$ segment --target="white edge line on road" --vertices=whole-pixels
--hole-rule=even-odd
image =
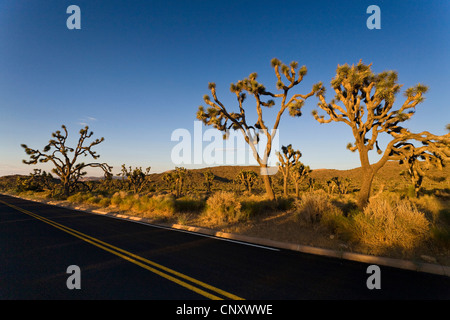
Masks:
[[[107,214],[92,212],[88,212],[86,213],[90,213],[116,219],[122,220],[149,226],[161,229],[165,229],[165,230],[181,232],[214,239],[224,241],[255,247],[275,251],[280,251],[280,249],[264,246],[246,242],[214,236],[187,230],[177,229],[169,227],[154,224],[133,219],[119,217]],[[85,213],[87,211],[77,210]]]

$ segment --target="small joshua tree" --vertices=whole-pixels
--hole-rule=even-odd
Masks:
[[[166,172],[162,177],[162,179],[165,183],[168,188],[174,190],[176,189],[175,180],[175,178],[173,172]]]
[[[274,58],[271,62],[273,68],[277,79],[276,86],[280,93],[274,93],[267,91],[265,87],[257,81],[257,74],[253,73],[247,78],[230,85],[230,91],[236,95],[239,112],[230,112],[228,108],[218,99],[215,83],[209,83],[209,88],[212,95],[212,99],[207,95],[204,96],[204,101],[209,107],[205,110],[203,106],[200,106],[197,113],[197,118],[202,121],[206,125],[210,125],[226,134],[231,129],[241,131],[246,142],[252,150],[253,154],[261,169],[261,173],[264,183],[267,195],[270,200],[275,200],[275,195],[270,181],[267,162],[272,150],[272,143],[279,125],[281,117],[286,110],[294,117],[301,117],[301,111],[304,101],[322,88],[322,83],[315,84],[310,92],[306,94],[295,94],[288,98],[289,91],[300,83],[307,72],[307,68],[303,65],[299,70],[297,62],[293,62],[288,66],[281,63],[278,59]],[[275,105],[275,98],[280,100],[280,107],[271,130],[263,119],[263,107],[270,108]],[[243,104],[248,94],[255,98],[257,115],[258,117],[256,123],[252,124],[248,119]],[[259,133],[264,134],[267,139],[265,150],[260,154],[255,146],[259,141]],[[286,80],[282,79],[281,74],[283,74]],[[266,101],[266,97],[271,98]]]
[[[32,190],[39,191],[48,190],[52,190],[53,186],[53,178],[51,174],[41,170],[42,169],[33,169],[33,172],[27,177],[18,177],[17,180],[18,190]]]
[[[299,161],[292,167],[291,172],[291,177],[294,183],[296,195],[296,197],[299,197],[299,186],[300,184],[311,172],[312,171],[309,166],[305,166],[304,164]]]
[[[291,169],[298,161],[301,156],[301,151],[293,149],[291,143],[287,146],[282,146],[281,151],[283,152],[277,152],[278,160],[279,158],[279,163],[278,167],[283,176],[283,190],[284,196],[288,196],[288,181],[290,177],[290,173]]]
[[[406,164],[407,168],[406,173],[409,175],[414,188],[414,193],[417,198],[425,175],[425,170],[433,166],[441,170],[449,159],[450,154],[448,146],[445,142],[438,141],[430,145],[425,145],[420,147],[416,147],[411,143],[403,143],[392,150],[392,157],[399,160],[400,164]]]
[[[211,192],[211,188],[213,181],[215,177],[215,176],[210,170],[203,172],[204,179],[205,177],[204,185],[206,189],[207,193],[209,193]]]
[[[186,168],[182,167],[177,167],[176,166],[175,171],[172,172],[175,182],[176,190],[176,197],[180,197],[182,193],[182,189],[185,183],[186,183],[186,179],[188,178],[188,171]]]
[[[95,167],[100,168],[105,172],[111,172],[112,167],[104,163],[93,162],[91,163],[78,162],[79,157],[90,155],[94,160],[100,157],[92,148],[104,141],[103,137],[95,140],[86,145],[87,139],[92,138],[93,132],[89,132],[88,126],[80,130],[80,135],[76,148],[66,146],[68,136],[68,132],[66,126],[62,125],[63,132],[59,131],[52,133],[52,138],[42,151],[30,148],[24,144],[20,145],[25,149],[26,154],[30,156],[30,160],[22,160],[26,164],[32,164],[52,162],[54,166],[52,172],[56,174],[60,179],[65,196],[69,196],[74,190],[81,177],[87,174],[84,170],[89,167]],[[71,159],[70,154],[73,155]]]
[[[309,177],[306,182],[307,182],[308,188],[310,192],[314,190],[315,190],[316,182],[315,178]]]
[[[349,190],[350,184],[350,179],[346,178],[340,178],[335,176],[326,182],[327,184],[329,194],[330,193],[334,193],[335,191],[340,194],[347,194]]]
[[[336,76],[331,80],[331,85],[335,93],[335,98],[328,103],[325,99],[324,89],[318,95],[320,101],[318,106],[329,115],[328,119],[313,110],[313,115],[319,123],[328,123],[332,121],[343,122],[351,127],[355,142],[347,144],[347,148],[353,152],[358,150],[362,171],[362,181],[358,202],[359,208],[364,208],[368,202],[374,177],[387,161],[398,159],[397,153],[405,147],[405,143],[412,141],[421,142],[428,151],[439,145],[448,145],[450,134],[439,136],[434,135],[426,131],[419,133],[413,133],[400,125],[415,114],[415,107],[424,100],[423,94],[428,90],[426,86],[419,84],[406,90],[405,95],[406,99],[400,108],[393,109],[396,96],[400,91],[401,85],[397,84],[397,73],[393,71],[386,71],[375,75],[371,69],[371,65],[365,65],[361,61],[355,66],[343,65],[337,67]],[[383,150],[379,147],[379,135],[383,133],[389,135],[391,139]],[[372,164],[369,160],[369,152],[375,148],[380,156],[378,161]]]
[[[147,167],[144,172],[141,167],[137,167],[133,169],[130,165],[128,170],[124,163],[122,166],[122,171],[118,175],[123,177],[128,185],[128,188],[135,193],[140,193],[143,189],[145,187],[149,184],[150,180],[150,173],[151,167]]]
[[[258,176],[255,171],[249,170],[242,170],[236,175],[235,180],[235,182],[244,186],[245,189],[251,194],[252,188],[256,183],[258,180]]]

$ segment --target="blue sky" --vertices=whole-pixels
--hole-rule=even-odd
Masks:
[[[416,114],[406,125],[413,131],[428,130],[436,134],[446,134],[445,126],[450,120],[447,92],[450,85],[450,21],[450,1],[237,1],[80,1],[31,1],[1,0],[0,5],[0,175],[31,172],[33,167],[20,163],[26,156],[20,144],[25,143],[34,148],[44,148],[53,132],[65,123],[74,141],[79,130],[86,124],[94,131],[94,137],[105,137],[105,141],[96,148],[102,160],[114,166],[113,172],[118,173],[122,163],[133,166],[152,167],[152,172],[162,172],[176,166],[171,160],[171,150],[178,143],[170,140],[174,129],[183,128],[193,132],[196,111],[199,105],[204,105],[202,95],[209,94],[208,82],[216,82],[218,95],[225,104],[235,107],[235,96],[229,92],[229,84],[257,72],[259,81],[274,90],[276,81],[270,61],[274,56],[286,63],[297,61],[308,68],[308,74],[294,93],[308,93],[313,83],[321,81],[328,87],[338,64],[363,62],[372,64],[373,71],[396,70],[405,89],[420,82],[429,86],[425,102],[418,106]],[[318,124],[310,114],[316,108],[317,100],[314,96],[305,103],[302,117],[294,119],[285,114],[280,125],[280,144],[290,144],[303,153],[301,160],[313,168],[349,169],[359,166],[358,155],[347,150],[346,145],[354,140],[349,127],[342,123]],[[381,10],[381,30],[369,30],[366,26],[367,6],[377,4]],[[81,8],[81,30],[68,30],[66,8],[73,3]],[[245,106],[252,114],[254,102],[249,97]],[[273,124],[273,112],[267,112],[267,124]],[[403,97],[398,95],[397,105],[402,103]],[[189,169],[203,165],[184,165]],[[328,90],[327,98],[331,100],[332,92]]]

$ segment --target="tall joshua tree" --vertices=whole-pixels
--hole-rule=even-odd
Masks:
[[[362,171],[362,182],[358,202],[359,207],[363,208],[367,203],[370,196],[373,178],[388,160],[398,160],[398,153],[405,149],[407,142],[421,142],[426,150],[431,150],[448,144],[450,134],[440,136],[434,135],[426,131],[419,133],[413,133],[401,125],[415,114],[415,107],[424,100],[423,94],[427,91],[427,87],[421,84],[408,88],[404,94],[406,99],[397,110],[393,108],[396,97],[402,86],[397,83],[397,73],[393,71],[386,71],[375,75],[371,69],[371,64],[365,65],[361,61],[356,65],[338,65],[335,76],[330,83],[335,93],[335,98],[328,103],[325,99],[324,89],[318,94],[319,100],[318,106],[328,114],[329,118],[318,114],[315,109],[312,114],[319,123],[328,123],[332,121],[343,122],[351,127],[355,142],[347,144],[347,148],[353,152],[358,150]],[[378,139],[380,133],[384,133],[391,137],[383,151],[379,146]],[[375,148],[380,156],[379,160],[371,165],[369,159],[369,152]]]
[[[253,154],[261,169],[261,173],[268,198],[274,201],[275,197],[268,172],[268,168],[267,161],[272,149],[272,143],[280,122],[282,114],[288,109],[290,115],[294,117],[301,117],[301,111],[304,101],[322,88],[322,83],[315,84],[310,92],[306,94],[295,94],[288,98],[289,91],[300,83],[307,72],[307,68],[303,65],[300,69],[297,62],[293,62],[288,66],[282,63],[277,58],[271,60],[271,64],[274,69],[277,80],[276,87],[279,93],[274,93],[267,91],[264,85],[260,84],[257,80],[257,74],[253,73],[247,78],[231,84],[230,91],[236,95],[239,112],[231,112],[217,97],[215,83],[209,83],[209,88],[212,95],[212,99],[207,95],[204,96],[204,101],[209,107],[205,110],[203,106],[200,106],[197,113],[197,119],[201,120],[206,125],[210,125],[226,134],[231,129],[241,131],[246,142],[251,147]],[[280,107],[273,125],[270,131],[263,118],[263,107],[270,108],[275,105],[275,99],[280,99]],[[250,123],[246,117],[246,113],[243,104],[248,94],[255,98],[257,115],[256,123]],[[259,133],[263,133],[267,138],[265,149],[259,154],[255,146],[259,141]]]
[[[88,139],[92,137],[93,131],[89,132],[88,126],[80,130],[80,136],[76,148],[68,147],[66,144],[68,136],[68,132],[66,126],[62,125],[63,132],[59,131],[52,133],[52,138],[42,151],[37,149],[33,149],[24,144],[20,145],[25,149],[26,154],[30,156],[30,160],[22,160],[26,164],[32,164],[52,162],[54,166],[52,170],[60,179],[65,195],[68,196],[75,188],[80,178],[87,174],[84,170],[88,167],[96,167],[100,168],[105,172],[111,172],[112,167],[104,163],[93,162],[91,163],[77,162],[78,158],[82,156],[86,156],[90,155],[94,160],[100,157],[92,148],[104,141],[103,137],[95,140],[86,145]],[[73,154],[71,159],[70,154]]]

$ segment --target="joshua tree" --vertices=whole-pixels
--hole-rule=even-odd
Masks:
[[[210,125],[223,132],[225,138],[229,129],[241,131],[247,144],[251,147],[253,154],[259,165],[268,198],[273,200],[275,197],[269,176],[267,161],[270,155],[272,148],[272,142],[278,128],[281,117],[287,109],[292,117],[301,117],[301,111],[304,101],[322,88],[322,84],[320,83],[314,85],[310,93],[306,94],[295,94],[288,98],[288,94],[291,89],[302,81],[307,72],[307,68],[303,66],[298,70],[298,62],[293,62],[288,66],[281,63],[278,59],[274,58],[271,62],[274,69],[277,80],[276,86],[280,93],[274,93],[267,91],[265,87],[257,81],[257,74],[253,73],[247,78],[231,84],[230,91],[236,95],[239,112],[230,112],[218,98],[216,92],[216,87],[215,83],[209,83],[209,88],[211,92],[213,100],[207,95],[204,96],[204,101],[209,106],[206,111],[203,106],[200,106],[197,113],[197,119],[202,120],[205,125]],[[243,104],[247,94],[252,95],[255,99],[258,118],[254,125],[248,121]],[[280,108],[276,116],[275,122],[270,130],[263,119],[263,107],[269,108],[275,106],[275,98],[280,99]],[[260,155],[255,146],[259,141],[259,133],[263,133],[267,138],[265,149]],[[287,80],[286,84],[282,81],[281,72]],[[273,98],[265,101],[265,97]]]
[[[334,193],[334,191],[337,191],[337,193],[342,194],[347,194],[349,189],[350,183],[350,179],[346,178],[340,178],[336,176],[335,176],[326,182],[328,187],[328,192],[330,193]]]
[[[211,192],[211,188],[213,181],[215,177],[215,175],[209,170],[205,172],[204,171],[203,175],[205,179],[204,184],[205,188],[206,186],[206,190],[209,194]]]
[[[252,188],[257,181],[258,180],[258,176],[254,171],[250,170],[241,170],[237,175],[235,179],[235,182],[240,184],[243,185],[248,192],[251,193],[252,189]]]
[[[118,175],[124,178],[128,184],[128,188],[133,190],[134,193],[140,193],[145,186],[147,186],[150,181],[150,173],[151,167],[147,167],[144,172],[141,167],[137,167],[133,170],[131,166],[127,169],[124,163],[122,166],[122,171]]]
[[[404,143],[400,144],[395,148],[393,148],[392,157],[399,160],[400,164],[406,163],[407,167],[406,171],[410,177],[414,187],[415,196],[418,196],[425,174],[425,170],[433,166],[441,169],[444,167],[450,156],[450,149],[448,143],[438,141],[430,145],[425,145],[420,147],[416,147],[411,143]]]
[[[315,188],[316,180],[313,178],[309,177],[307,181],[307,184],[310,192],[314,190]]]
[[[175,178],[172,172],[166,172],[162,177],[162,179],[166,184],[169,189],[176,189],[175,182]]]
[[[299,186],[302,181],[309,175],[312,170],[310,168],[299,161],[294,164],[291,170],[291,177],[295,185],[296,197],[299,197]]]
[[[188,176],[188,172],[186,168],[182,167],[177,167],[176,166],[175,171],[172,172],[174,178],[176,189],[176,197],[180,197],[182,193],[182,189],[185,183]]]
[[[89,132],[88,126],[80,130],[80,135],[77,146],[73,148],[66,145],[68,134],[66,126],[62,125],[63,133],[59,130],[51,134],[52,138],[42,151],[37,149],[33,149],[24,144],[20,145],[25,149],[26,154],[30,156],[30,160],[22,160],[26,164],[37,164],[38,162],[45,163],[51,161],[55,167],[52,170],[60,179],[64,191],[64,195],[67,196],[74,190],[80,178],[88,173],[82,170],[88,167],[96,167],[100,168],[105,172],[111,172],[112,167],[104,163],[92,163],[76,162],[80,156],[86,156],[90,155],[94,160],[100,157],[92,148],[104,141],[103,137],[95,140],[86,145],[86,139],[92,138],[93,132]],[[74,155],[70,159],[70,153]]]
[[[293,149],[291,143],[287,146],[281,146],[282,153],[278,152],[277,151],[277,155],[279,160],[279,171],[281,171],[283,176],[283,188],[284,196],[288,196],[288,181],[290,177],[290,173],[291,169],[298,161],[301,156],[301,151]]]
[[[360,61],[356,66],[342,65],[337,67],[336,76],[331,80],[331,85],[335,93],[335,97],[330,103],[326,103],[324,90],[319,91],[318,96],[320,101],[318,106],[328,114],[328,119],[319,115],[315,109],[312,114],[319,123],[328,123],[332,121],[343,122],[351,127],[355,140],[354,144],[350,143],[346,147],[354,152],[358,149],[362,170],[362,180],[358,203],[360,208],[365,207],[370,196],[372,183],[375,175],[385,164],[388,160],[396,159],[396,150],[401,149],[407,141],[413,141],[422,142],[427,149],[433,148],[434,145],[448,142],[450,135],[437,136],[425,131],[418,133],[413,133],[399,124],[411,118],[414,114],[416,105],[424,100],[423,94],[428,90],[426,86],[419,84],[406,90],[405,95],[406,99],[399,109],[393,109],[396,96],[401,89],[401,85],[397,84],[397,73],[393,71],[386,71],[375,75],[371,69],[371,64],[365,65]],[[379,133],[386,133],[392,138],[387,144],[383,152],[378,143]],[[378,161],[372,164],[369,161],[369,152],[375,148],[380,156]]]
[[[53,186],[53,178],[51,174],[41,170],[42,169],[33,169],[33,173],[32,173],[27,177],[17,177],[17,183],[19,190],[37,190],[35,191],[51,190]]]

